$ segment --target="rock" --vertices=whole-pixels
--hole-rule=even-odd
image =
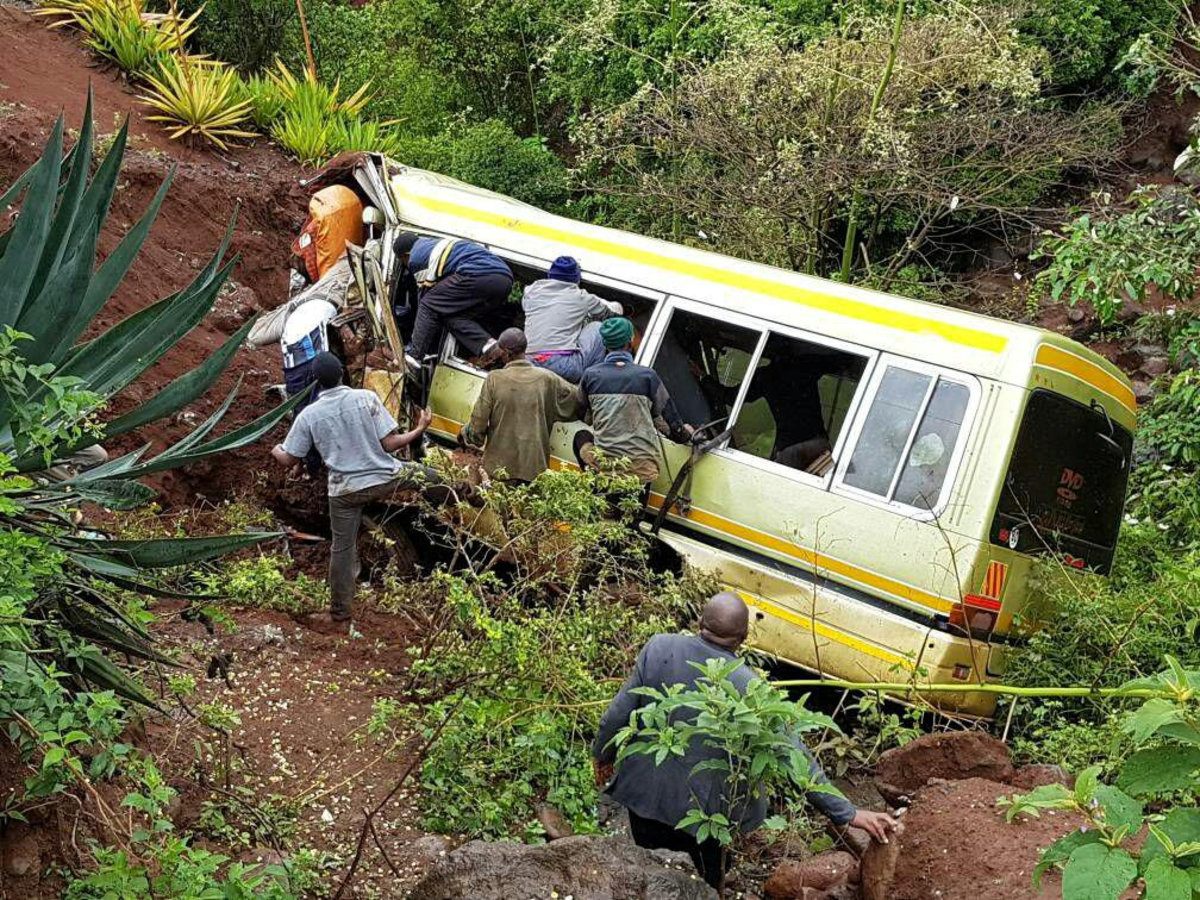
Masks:
[[[430,862],[436,862],[452,850],[452,843],[449,838],[439,835],[425,835],[411,842],[410,850],[414,856],[418,856]]]
[[[1066,313],[1068,321],[1074,324],[1080,323],[1085,319],[1085,314],[1083,310],[1076,306],[1073,306],[1068,308]]]
[[[844,884],[857,881],[859,876],[859,861],[850,853],[843,851],[832,851],[801,861],[786,860],[779,864],[767,879],[763,888],[766,896],[772,900],[801,900],[807,888],[825,892]]]
[[[1139,404],[1147,402],[1155,396],[1155,390],[1150,382],[1141,378],[1136,378],[1132,380],[1132,389],[1136,400]]]
[[[1012,776],[1014,770],[1006,744],[984,733],[977,731],[958,731],[923,736],[902,747],[890,750],[881,755],[876,770],[875,783],[883,797],[893,806],[905,806],[917,790],[934,777],[952,781],[970,778],[983,778],[1004,783]]]
[[[1025,791],[1044,785],[1055,784],[1071,785],[1071,780],[1067,773],[1058,765],[1048,764],[1031,764],[1020,767],[1016,770],[1009,782],[1014,788]]]
[[[547,840],[553,841],[574,835],[573,828],[560,811],[553,805],[546,803],[536,805],[536,817],[545,830]]]
[[[860,862],[860,872],[859,895],[863,900],[889,900],[897,862],[900,855],[905,829],[904,821],[900,821],[887,844],[880,844],[873,841]]]
[[[25,836],[7,845],[4,852],[4,870],[7,875],[14,877],[22,877],[32,873],[36,874],[41,868],[40,850],[36,840],[31,834]]]
[[[1164,374],[1170,369],[1170,362],[1168,358],[1164,356],[1153,356],[1143,361],[1141,367],[1141,371],[1152,377],[1156,377]]]
[[[465,896],[477,900],[509,900],[528,897],[571,896],[576,900],[715,900],[718,894],[691,871],[665,867],[650,854],[623,837],[573,836],[542,845],[473,841],[446,855],[413,889],[410,900],[455,900]]]
[[[282,645],[285,640],[285,633],[280,626],[272,624],[261,624],[247,629],[247,637],[252,648],[257,649],[270,645]]]

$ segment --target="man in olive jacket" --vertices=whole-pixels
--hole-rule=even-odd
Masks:
[[[671,756],[656,766],[654,755],[636,754],[625,757],[606,791],[628,810],[631,835],[639,847],[688,851],[703,879],[716,888],[723,879],[721,847],[714,837],[699,843],[691,830],[680,830],[676,826],[699,801],[708,813],[729,812],[721,808],[725,774],[714,770],[693,773],[694,766],[720,752],[696,741],[683,757]],[[617,732],[629,723],[632,712],[651,701],[634,690],[640,687],[664,688],[681,683],[689,690],[702,675],[691,663],[704,664],[708,659],[733,660],[748,634],[749,613],[745,602],[733,592],[722,592],[710,598],[702,612],[699,635],[662,634],[652,637],[640,652],[633,671],[604,714],[592,749],[598,784],[610,779],[617,750],[611,743]],[[807,798],[837,825],[857,826],[884,844],[896,822],[887,814],[857,809],[841,795],[814,791]],[[750,803],[739,825],[744,833],[760,826],[766,815],[765,796]],[[758,676],[744,663],[728,677],[740,692]],[[828,782],[824,774],[803,743],[799,743],[810,764],[810,776],[818,785]]]
[[[519,328],[509,328],[500,335],[498,344],[507,362],[502,369],[489,373],[474,407],[471,417],[461,436],[464,443],[484,446],[482,467],[491,477],[502,471],[509,480],[530,482],[549,467],[551,429],[556,422],[575,420],[581,403],[579,389],[548,369],[536,367],[525,358],[526,336]]]

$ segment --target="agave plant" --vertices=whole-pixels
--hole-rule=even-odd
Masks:
[[[146,74],[149,91],[139,99],[156,111],[148,119],[167,125],[170,138],[213,145],[223,150],[228,149],[228,140],[254,137],[254,133],[243,128],[251,113],[251,101],[243,96],[241,83],[236,71],[222,63],[177,55],[165,59],[158,74]]]
[[[104,438],[115,438],[170,414],[202,396],[226,368],[253,323],[248,322],[196,368],[171,382],[146,402],[96,428],[78,422],[89,410],[45,401],[50,389],[66,383],[98,402],[116,396],[176,345],[210,310],[235,261],[226,257],[233,224],[219,248],[190,284],[84,342],[79,340],[118,286],[139,252],[172,182],[169,174],[144,213],[98,267],[95,250],[118,180],[127,137],[127,121],[92,176],[93,133],[90,95],[79,138],[69,155],[63,155],[63,119],[58,120],[39,160],[0,195],[0,209],[21,200],[15,223],[0,238],[0,331],[9,337],[20,331],[21,360],[11,361],[9,376],[34,386],[27,392],[0,391],[0,467],[31,474],[46,467],[47,457],[63,458]],[[79,530],[70,512],[86,500],[125,510],[149,501],[155,493],[136,478],[254,442],[282,419],[295,403],[288,403],[216,438],[212,435],[236,397],[237,386],[211,417],[160,454],[147,459],[149,444],[57,485],[35,478],[7,480],[0,504],[0,532],[46,542],[61,560],[67,577],[39,592],[37,606],[25,614],[132,656],[155,658],[147,634],[106,595],[112,587],[156,594],[143,571],[155,567],[184,565],[246,547],[270,537],[263,534],[125,541]],[[59,656],[59,665],[81,678],[145,701],[136,684],[99,653],[56,654],[52,645],[31,653],[29,660]],[[37,423],[56,443],[31,447],[27,404],[52,421]]]
[[[166,13],[146,12],[143,0],[52,0],[37,11],[38,15],[54,17],[51,28],[68,26],[78,29],[88,47],[126,72],[139,76],[155,72],[163,57],[173,53],[182,53],[187,39],[195,31],[200,9],[187,17],[174,11]]]
[[[401,144],[400,137],[389,127],[396,123],[392,121],[340,117],[334,120],[330,137],[332,153],[354,151],[373,152],[388,156],[399,156]]]
[[[285,97],[274,79],[257,74],[253,74],[243,80],[242,87],[242,96],[250,102],[250,116],[254,126],[265,134],[269,132],[272,125],[279,117],[285,104]]]
[[[271,127],[271,138],[304,165],[316,165],[325,161],[333,152],[331,139],[335,121],[316,110],[305,107],[286,110]]]
[[[344,99],[340,97],[340,80],[330,86],[321,82],[312,70],[306,68],[302,77],[295,76],[282,61],[277,61],[278,72],[271,72],[270,76],[278,86],[284,98],[286,110],[303,110],[307,112],[318,112],[329,117],[340,114],[358,116],[371,98],[369,92],[370,82],[365,83],[356,91]]]

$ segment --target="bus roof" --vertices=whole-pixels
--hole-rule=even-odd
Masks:
[[[934,362],[952,369],[1021,386],[1030,386],[1034,364],[1070,375],[1103,396],[1112,413],[1127,421],[1137,408],[1128,379],[1111,363],[1082,345],[1046,330],[939,305],[861,288],[695,248],[569,219],[445,176],[392,163],[391,188],[401,219],[417,228],[465,238],[547,262],[564,253],[577,257],[584,271],[665,294],[688,298],[894,354]]]

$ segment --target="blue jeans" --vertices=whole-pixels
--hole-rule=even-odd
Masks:
[[[313,385],[311,393],[294,408],[292,414],[294,418],[302,409],[313,402],[319,395],[321,391],[321,386],[315,383],[315,377],[312,373],[313,360],[309,359],[293,367],[284,369],[285,392],[290,399],[301,392],[311,384]],[[315,476],[320,470],[322,462],[320,455],[314,447],[309,452],[305,459],[306,469],[310,475]]]
[[[571,383],[577,384],[582,380],[583,371],[603,361],[607,352],[600,337],[600,322],[589,322],[582,330],[579,336],[577,349],[567,353],[557,353],[539,362],[537,352],[529,354],[530,361],[535,365],[546,368]]]

